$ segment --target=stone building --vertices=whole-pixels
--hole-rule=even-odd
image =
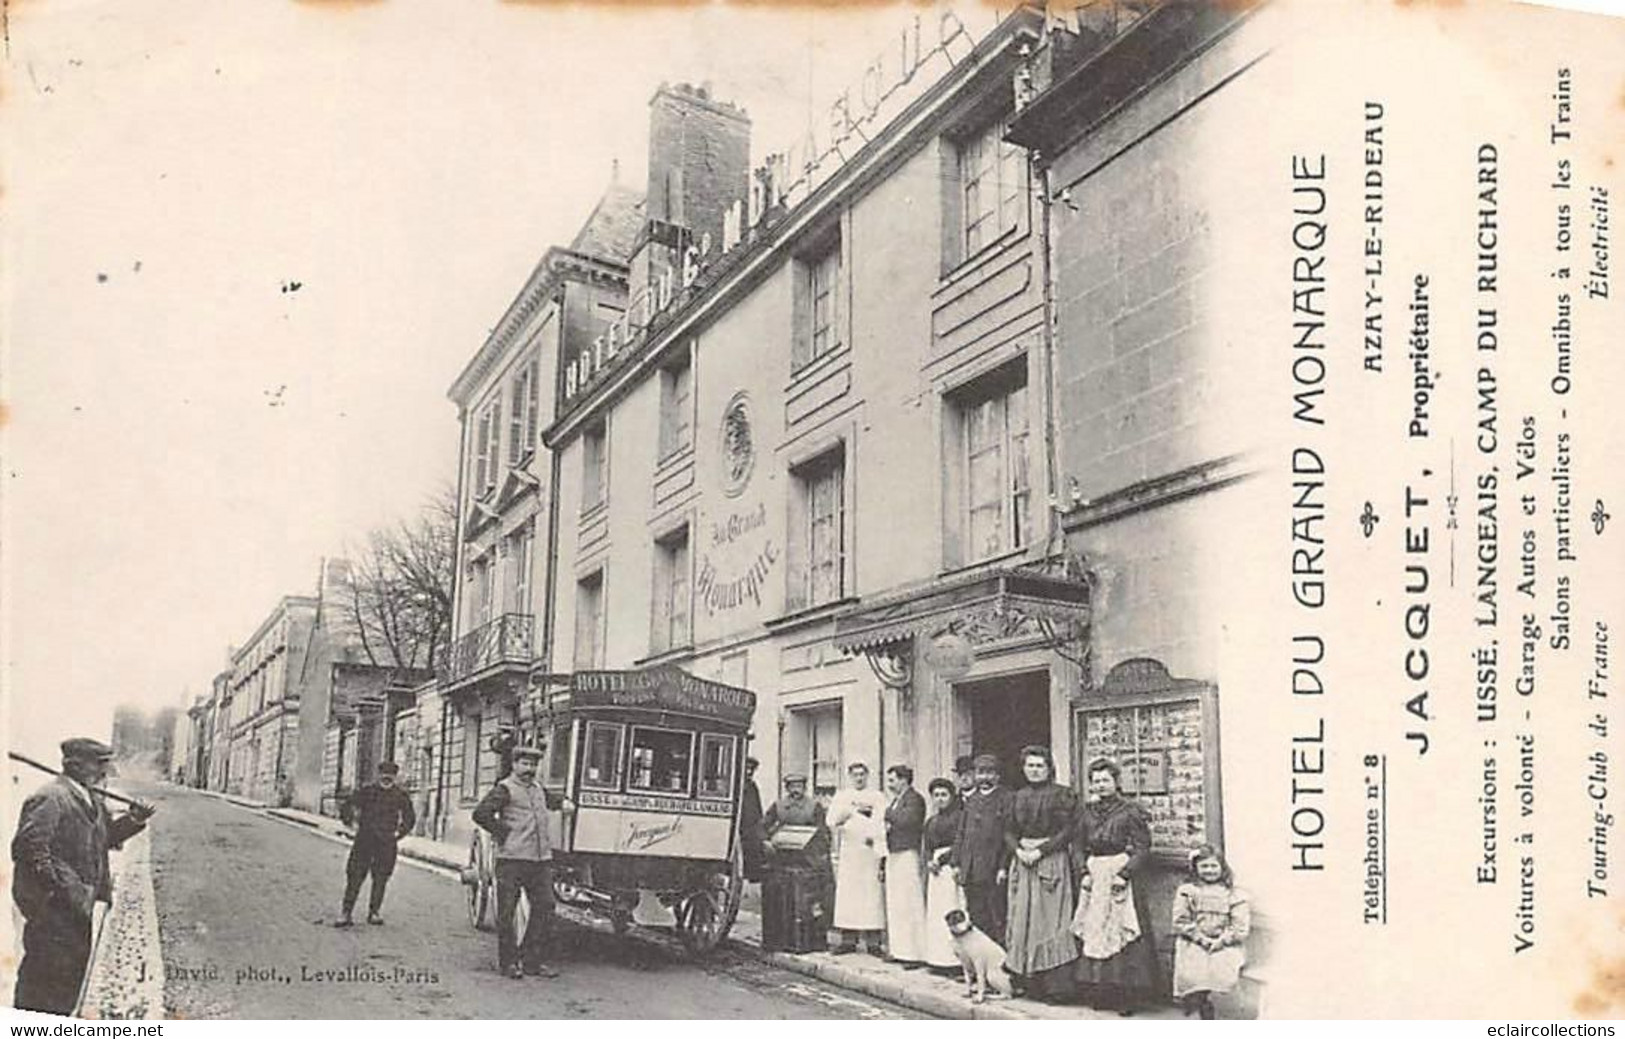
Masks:
[[[415,707],[418,754],[426,763],[425,815],[428,832],[459,842],[471,838],[470,808],[496,778],[499,759],[492,740],[534,721],[526,712],[532,672],[544,666],[548,644],[549,551],[556,459],[542,447],[540,433],[552,420],[561,348],[591,341],[618,318],[625,306],[628,253],[642,219],[642,193],[613,183],[569,246],[549,248],[487,340],[447,392],[458,408],[461,426],[456,573],[452,639],[437,685],[420,693]]]
[[[752,748],[765,794],[789,771],[809,773],[819,794],[834,793],[851,761],[912,764],[922,783],[970,751],[1000,754],[1013,781],[1024,744],[1052,746],[1061,781],[1080,786],[1089,759],[1112,756],[1154,819],[1156,920],[1166,921],[1168,890],[1190,847],[1225,842],[1225,791],[1245,785],[1219,755],[1222,731],[1248,723],[1246,654],[1224,642],[1225,606],[1247,582],[1226,536],[1251,510],[1245,396],[1226,381],[1234,342],[1206,274],[1217,264],[1212,214],[1226,203],[1202,163],[1212,141],[1260,110],[1245,74],[1262,52],[1247,5],[1092,2],[1058,14],[1020,8],[979,38],[948,13],[914,19],[798,146],[752,166],[749,118],[699,89],[664,87],[651,102],[649,182],[632,247],[606,280],[604,324],[555,337],[556,393],[540,426],[547,461],[530,463],[537,487],[528,585],[535,636],[488,671],[505,691],[493,701],[470,677],[443,707],[442,745],[461,758],[461,793],[472,797],[493,765],[457,700],[511,703],[507,717],[523,730],[525,701],[549,673],[668,665],[757,692]],[[485,473],[489,509],[467,500],[458,596],[465,633],[493,622],[500,585],[475,566],[474,529],[501,531],[527,480]],[[465,481],[485,470],[477,398],[495,399],[498,350],[489,344],[463,379]],[[1257,849],[1234,848],[1231,859],[1244,867]]]
[[[1042,14],[1019,10],[979,41],[949,13],[903,29],[905,69],[890,50],[877,61],[871,109],[853,112],[851,94],[831,137],[751,171],[729,163],[745,125],[710,100],[681,124],[687,149],[713,156],[703,169],[669,169],[659,104],[651,117],[650,212],[630,264],[629,308],[622,324],[588,349],[564,353],[558,418],[544,438],[559,457],[555,669],[670,665],[758,692],[753,746],[765,791],[786,771],[809,771],[819,793],[833,793],[848,762],[909,763],[928,778],[974,747],[1012,755],[1027,741],[1067,747],[1089,605],[1087,584],[1065,567],[1045,444],[1045,254],[1024,153],[1004,141],[1021,63],[1044,33]],[[713,204],[749,182],[733,208]]]
[[[1207,841],[1224,847],[1233,868],[1256,879],[1264,872],[1265,848],[1226,841],[1225,808],[1259,803],[1258,770],[1227,769],[1220,742],[1262,727],[1256,663],[1225,634],[1227,617],[1253,585],[1237,536],[1261,508],[1251,476],[1259,425],[1249,413],[1235,303],[1214,284],[1223,265],[1217,228],[1237,204],[1225,172],[1251,168],[1245,129],[1270,102],[1245,74],[1269,49],[1250,4],[1177,2],[1080,8],[1073,26],[1050,33],[1031,58],[1025,79],[1031,94],[1011,123],[1009,139],[1030,151],[1048,214],[1054,322],[1055,446],[1067,553],[1092,586],[1088,657],[1072,705],[1075,764],[1106,756],[1124,765],[1125,787],[1151,812],[1158,870],[1152,899],[1161,949],[1170,950],[1167,907],[1189,852]],[[1271,931],[1269,905],[1254,903],[1253,971],[1264,961]]]
[[[317,600],[312,596],[284,596],[231,658],[230,693],[231,757],[226,791],[270,803],[291,803],[299,750],[298,729],[302,687],[300,681],[316,614]]]

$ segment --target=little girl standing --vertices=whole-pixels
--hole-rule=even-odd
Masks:
[[[1229,868],[1218,849],[1205,844],[1190,856],[1191,880],[1178,886],[1173,903],[1173,930],[1175,937],[1173,995],[1184,1004],[1187,1017],[1195,1010],[1207,1021],[1216,1017],[1210,994],[1231,991],[1238,983],[1240,971],[1245,962],[1245,944],[1250,928],[1250,913],[1246,894],[1233,887]]]

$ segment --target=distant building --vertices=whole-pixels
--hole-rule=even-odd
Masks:
[[[230,719],[231,744],[227,791],[265,802],[291,804],[294,775],[299,763],[299,713],[303,688],[300,682],[315,623],[317,599],[306,596],[285,596],[232,656],[229,683],[231,704]]]
[[[339,662],[330,665],[328,707],[322,756],[320,811],[331,816],[354,790],[372,780],[377,765],[390,760],[401,766],[400,783],[418,801],[425,781],[419,760],[416,703],[418,688],[435,680],[433,671]]]
[[[224,792],[231,788],[230,770],[231,760],[231,734],[234,698],[231,685],[232,672],[228,669],[217,673],[212,679],[207,716],[208,734],[208,770],[205,785],[210,790]]]

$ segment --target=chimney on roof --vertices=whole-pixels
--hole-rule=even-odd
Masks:
[[[709,236],[713,255],[720,249],[725,211],[735,203],[748,197],[751,117],[740,107],[712,97],[710,84],[662,84],[650,100],[648,181],[646,196],[646,224],[631,262],[632,292],[634,299],[667,269],[680,267],[684,245],[700,246]]]

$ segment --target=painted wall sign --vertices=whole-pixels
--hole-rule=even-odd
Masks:
[[[821,119],[810,119],[806,130],[788,146],[768,156],[751,177],[747,196],[725,209],[720,243],[705,234],[697,241],[688,240],[685,229],[665,224],[650,229],[672,252],[670,266],[656,265],[646,293],[634,288],[632,305],[592,344],[564,366],[563,397],[567,403],[587,388],[626,348],[640,344],[649,325],[699,280],[706,268],[741,245],[771,210],[793,208],[828,180],[880,130],[972,51],[978,40],[953,12],[944,10],[930,16],[918,15],[867,63],[857,81],[844,88],[826,108]]]
[[[768,578],[779,559],[779,549],[771,539],[766,539],[742,570],[721,571],[709,553],[702,560],[695,584],[695,593],[709,615],[730,611],[746,604],[761,606]],[[738,517],[730,516],[730,522]]]

